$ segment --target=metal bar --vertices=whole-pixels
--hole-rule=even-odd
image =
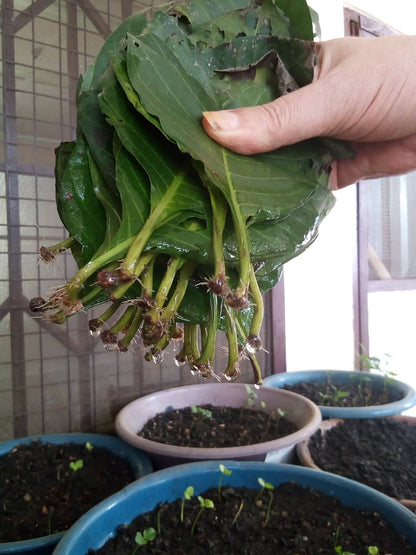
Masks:
[[[368,283],[368,291],[371,292],[404,291],[412,290],[416,290],[416,279],[392,279],[390,280],[370,280]]]
[[[70,98],[75,98],[78,83],[79,69],[77,4],[67,2],[67,20],[68,24],[67,39],[68,64],[69,82],[69,94]],[[78,354],[79,397],[80,423],[81,430],[92,430],[92,402],[90,377],[90,355]],[[85,338],[89,339],[87,322],[82,329],[82,319],[79,317],[78,341],[81,345],[85,342]],[[70,119],[71,123],[76,124],[76,110],[75,105],[71,105],[71,110]],[[77,1],[81,8],[84,2]],[[69,349],[69,338],[66,339]],[[74,350],[74,355],[78,350]]]
[[[17,34],[26,24],[30,22],[43,11],[56,1],[54,0],[36,0],[29,6],[23,11],[18,14],[12,21],[12,25],[11,29],[13,34]]]
[[[286,353],[285,310],[284,281],[284,276],[282,275],[279,281],[271,292],[271,309],[272,313],[271,322],[271,334],[272,356],[273,364],[272,373],[277,373],[286,372],[287,368]]]
[[[122,0],[121,14],[122,18],[123,21],[129,17],[131,14],[132,16],[132,4],[133,6],[132,0]]]
[[[67,58],[69,82],[69,99],[75,99],[78,84],[79,72],[78,36],[77,7],[75,4],[68,2],[67,5]],[[71,103],[69,107],[70,111],[70,123],[75,129],[76,125],[76,119],[77,117],[75,104]]]
[[[93,5],[89,0],[76,0],[79,6],[85,13],[88,18],[93,24],[101,35],[106,39],[111,33],[111,29],[99,12]]]
[[[355,272],[356,278],[354,301],[354,361],[355,367],[360,368],[360,363],[359,355],[369,353],[368,301],[368,229],[367,206],[367,197],[365,187],[357,183],[357,245],[356,268]]]
[[[15,57],[13,27],[13,20],[14,0],[3,0],[3,24],[2,35],[3,57],[2,61],[4,81],[3,118],[5,139],[5,160],[17,163],[16,95],[15,90]],[[25,340],[23,310],[10,310],[10,338],[12,369],[12,379],[13,391],[12,395],[13,409],[13,424],[15,437],[25,436],[28,432],[26,386],[26,372],[24,356],[25,351],[24,346]],[[8,262],[10,281],[10,303],[12,307],[20,306],[24,299],[22,285],[22,270],[20,253],[21,249],[20,228],[20,204],[18,198],[18,176],[6,163],[5,170],[8,234]]]

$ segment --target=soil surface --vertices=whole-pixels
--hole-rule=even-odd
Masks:
[[[415,470],[416,452],[416,426],[386,418],[375,418],[373,419],[347,419],[323,433],[319,430],[309,440],[309,448],[311,456],[316,465],[324,470],[353,479],[370,486],[390,496],[402,499],[416,499],[416,474]]]
[[[86,445],[67,444],[57,445],[35,441],[27,445],[22,444],[0,458],[0,496],[2,507],[0,523],[0,542],[9,542],[35,538],[61,532],[69,528],[76,520],[97,503],[135,480],[134,474],[128,463],[105,448]]]
[[[276,411],[269,415],[264,412],[247,408],[220,407],[207,404],[196,407],[188,407],[166,411],[157,415],[148,421],[138,435],[147,439],[161,443],[180,446],[207,448],[217,448],[249,445],[272,440],[288,435],[297,431],[297,426]]]
[[[233,555],[237,554],[248,555],[333,555],[337,552],[348,552],[355,555],[368,555],[368,546],[377,546],[381,555],[415,555],[415,549],[411,547],[376,513],[343,507],[339,501],[323,494],[292,483],[285,483],[273,490],[265,490],[258,499],[259,491],[242,488],[221,488],[220,497],[217,489],[212,489],[202,495],[204,499],[210,499],[215,507],[211,509],[206,508],[199,517],[200,502],[196,496],[184,503],[184,516],[182,522],[181,515],[182,500],[162,505],[154,510],[139,517],[130,524],[120,526],[116,535],[98,550],[89,549],[88,554],[112,555],[148,554],[191,555]],[[144,535],[148,528],[154,528],[157,537],[142,547],[135,542],[137,531]],[[334,551],[339,546],[342,551]],[[196,518],[197,522],[192,531]]]
[[[282,387],[284,389],[300,394],[317,404],[321,406],[344,407],[362,407],[386,404],[401,400],[403,398],[403,394],[395,388],[389,387],[381,390],[376,388],[368,381],[365,378],[361,381],[356,383],[342,384],[338,386],[332,383],[308,382],[299,382],[295,384],[287,384]]]

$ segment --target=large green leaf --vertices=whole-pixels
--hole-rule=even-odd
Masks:
[[[282,9],[290,22],[291,35],[304,40],[313,40],[314,38],[312,20],[311,14],[308,6],[304,0],[276,0],[276,4]]]
[[[93,157],[108,185],[114,192],[116,191],[114,169],[114,160],[112,152],[113,130],[107,123],[101,112],[96,90],[80,93],[77,104],[78,124],[80,131],[84,136],[88,143],[89,149]]]
[[[151,186],[150,202],[152,210],[157,209],[161,211],[158,226],[163,225],[172,219],[178,217],[183,220],[194,216],[205,218],[209,217],[210,211],[206,193],[201,186],[200,180],[189,159],[178,157],[177,152],[172,144],[142,118],[137,115],[133,107],[128,101],[121,87],[116,84],[105,87],[100,96],[101,107],[110,122],[115,128],[123,146],[128,150],[141,165],[148,175]],[[160,209],[163,202],[163,211]]]
[[[203,162],[209,179],[221,190],[228,202],[236,204],[244,218],[269,219],[287,216],[295,206],[306,201],[317,186],[326,186],[327,174],[323,167],[321,154],[313,144],[288,147],[272,153],[247,157],[232,153],[217,144],[206,135],[200,124],[202,111],[220,108],[215,97],[211,97],[205,89],[177,63],[172,62],[172,51],[154,35],[147,34],[136,41],[139,47],[130,41],[127,57],[128,71],[131,82],[137,92],[144,107],[151,115],[157,115],[166,134],[176,141],[181,150],[190,152],[193,157]]]
[[[95,255],[96,256],[107,250],[110,246],[113,238],[119,230],[121,218],[120,214],[121,210],[119,199],[107,186],[100,170],[89,152],[89,163],[90,173],[95,195],[100,202],[106,214],[106,231],[104,239],[101,245]],[[88,227],[88,222],[85,222],[85,226]]]
[[[81,135],[77,140],[66,164],[65,169],[56,183],[56,199],[59,215],[69,233],[82,246],[82,253],[81,258],[84,263],[88,262],[103,242],[106,234],[106,215],[102,205],[95,194],[90,172],[88,147],[85,138]]]

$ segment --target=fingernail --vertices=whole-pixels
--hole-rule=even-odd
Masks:
[[[205,121],[213,130],[218,131],[232,131],[236,129],[240,126],[240,121],[239,117],[236,112],[232,111],[219,111],[217,112],[203,112],[203,117]]]

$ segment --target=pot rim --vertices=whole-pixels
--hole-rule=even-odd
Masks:
[[[138,515],[153,509],[159,501],[169,502],[181,497],[185,488],[190,485],[194,486],[196,495],[201,494],[218,482],[220,473],[219,464],[224,464],[231,473],[223,480],[223,485],[254,487],[258,487],[257,477],[261,476],[276,486],[283,482],[293,481],[322,492],[333,497],[341,498],[345,505],[375,510],[388,520],[398,532],[402,534],[411,542],[416,542],[416,517],[407,509],[386,495],[361,483],[340,476],[295,465],[268,463],[256,461],[234,461],[221,460],[186,463],[160,470],[129,485],[125,489],[102,502],[83,516],[70,530],[56,548],[55,555],[67,555],[76,553],[75,547],[98,548],[113,534],[115,529],[121,524],[130,522]],[[78,542],[97,542],[89,545],[76,545]],[[133,512],[129,505],[133,505]]]
[[[312,458],[309,448],[310,437],[296,445],[296,451],[300,461],[304,467],[313,469],[325,472],[325,470],[318,466]],[[346,419],[340,418],[331,418],[321,422],[320,426],[317,428],[323,433],[343,422]],[[416,417],[404,415],[391,415],[386,417],[399,422],[408,422],[411,426],[416,426]],[[414,512],[416,509],[416,499],[399,499],[392,497],[390,497]]]
[[[82,444],[88,442],[99,447],[105,447],[122,458],[126,459],[132,468],[134,472],[136,480],[154,471],[147,455],[138,449],[131,446],[118,437],[105,434],[77,432],[69,432],[63,433],[44,434],[24,437],[5,441],[0,443],[0,456],[7,453],[19,445],[24,444],[28,444],[34,441],[57,444],[70,443]],[[7,553],[29,553],[57,544],[67,531],[63,531],[53,534],[24,540],[9,542],[0,542],[0,554]]]
[[[403,393],[403,398],[397,401],[392,402],[379,405],[372,405],[365,407],[333,407],[318,405],[324,418],[365,418],[387,416],[400,413],[411,408],[416,405],[416,389],[405,382],[392,378],[388,378],[391,385],[398,389]],[[380,384],[386,379],[383,375],[370,372],[364,372],[356,370],[316,369],[314,370],[301,370],[291,371],[270,375],[263,380],[265,386],[278,388],[282,388],[285,383],[292,385],[301,381],[316,381],[320,382],[319,377],[325,378],[329,372],[333,376],[343,377],[360,376],[364,374]]]
[[[276,391],[280,392],[276,397],[282,396],[302,404],[310,413],[310,421],[304,426],[293,433],[277,439],[244,446],[210,448],[200,447],[188,447],[165,444],[140,437],[136,434],[141,428],[133,429],[129,424],[130,416],[144,403],[150,403],[160,398],[168,397],[172,394],[179,395],[183,392],[181,405],[173,408],[184,408],[192,405],[192,392],[199,392],[203,387],[205,391],[223,388],[245,389],[246,384],[252,386],[254,384],[234,383],[212,383],[210,384],[198,384],[175,387],[154,392],[134,400],[126,405],[117,415],[115,421],[115,428],[119,436],[127,442],[155,455],[185,459],[232,459],[236,457],[245,457],[254,456],[291,446],[308,437],[317,430],[322,419],[318,406],[311,401],[296,393],[263,386],[259,386],[258,392],[267,391],[273,396]],[[206,403],[211,403],[215,405],[215,399],[206,399]],[[222,399],[218,406],[225,406]]]

